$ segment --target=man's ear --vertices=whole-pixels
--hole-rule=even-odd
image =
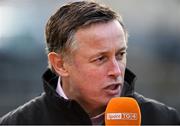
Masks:
[[[63,59],[61,55],[54,52],[50,52],[48,55],[48,59],[50,63],[54,69],[57,74],[61,76],[68,76],[68,72],[66,68],[64,67],[64,63]]]

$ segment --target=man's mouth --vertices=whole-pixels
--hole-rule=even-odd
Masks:
[[[119,84],[115,84],[107,86],[107,89],[114,90],[115,90],[121,85]]]
[[[107,86],[104,88],[107,93],[111,95],[114,95],[119,94],[122,86],[120,83],[115,83],[117,84],[112,84]]]

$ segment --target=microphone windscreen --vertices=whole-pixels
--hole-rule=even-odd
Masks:
[[[126,97],[115,97],[117,98],[112,98],[109,102],[106,109],[105,114],[105,125],[141,125],[141,114],[139,106],[136,100],[132,98]]]

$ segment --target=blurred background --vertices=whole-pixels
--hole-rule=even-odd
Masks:
[[[176,108],[180,113],[180,100],[178,100],[180,96],[180,0],[97,0],[101,3],[104,3],[112,7],[115,11],[119,12],[122,16],[130,34],[128,46],[128,62],[127,66],[137,75],[136,87],[136,91],[148,97],[156,99],[168,105]],[[50,15],[61,5],[72,0],[0,0],[0,76],[0,116],[22,104],[34,97],[40,95],[43,90],[41,79],[43,73],[47,67],[47,59],[45,50],[44,27]]]

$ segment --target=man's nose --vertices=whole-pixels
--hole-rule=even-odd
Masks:
[[[120,63],[117,63],[119,62],[115,59],[113,59],[110,64],[109,67],[108,75],[116,78],[117,77],[122,75],[122,70],[120,68]]]

